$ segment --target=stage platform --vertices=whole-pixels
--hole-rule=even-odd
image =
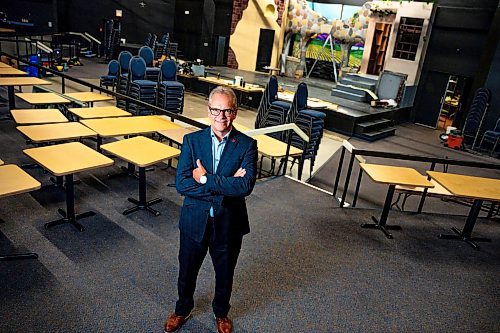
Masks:
[[[354,101],[334,96],[331,96],[331,90],[336,86],[335,82],[312,77],[298,79],[282,76],[278,76],[279,85],[286,90],[295,91],[300,82],[305,82],[308,87],[309,97],[316,98],[336,105],[336,108],[330,108],[322,110],[326,113],[325,128],[329,130],[350,136],[354,136],[365,140],[372,141],[395,134],[395,130],[394,125],[408,121],[410,113],[410,108],[373,108],[367,103]],[[234,79],[235,76],[240,76],[244,78],[245,82],[259,85],[265,87],[268,81],[269,73],[247,71],[223,67],[206,67],[207,75],[227,79]],[[243,98],[243,105],[253,109],[257,109],[260,101],[259,95]],[[196,91],[207,91],[208,87],[200,87],[198,82]]]

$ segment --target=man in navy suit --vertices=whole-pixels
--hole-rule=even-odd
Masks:
[[[176,174],[176,185],[178,192],[185,197],[179,222],[180,236],[178,290],[179,297],[174,311],[164,324],[165,332],[174,332],[184,324],[189,317],[194,306],[194,294],[198,272],[208,251],[211,257],[216,275],[215,293],[212,304],[218,333],[232,333],[232,322],[228,317],[234,272],[241,246],[243,236],[250,231],[245,199],[252,191],[256,180],[257,156],[257,146],[256,141],[240,132],[232,124],[237,114],[237,99],[231,88],[217,87],[210,93],[207,112],[212,126],[185,136]]]

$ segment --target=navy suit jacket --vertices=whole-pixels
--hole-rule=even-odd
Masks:
[[[211,131],[210,127],[184,136],[183,143],[176,173],[176,187],[178,192],[185,197],[180,218],[179,227],[181,231],[197,242],[201,242],[203,239],[209,215],[210,207],[214,208],[214,219],[219,231],[223,233],[225,238],[236,236],[240,237],[250,231],[245,199],[252,191],[256,181],[257,161],[257,144],[255,140],[236,130],[233,126],[220,159],[217,170],[213,170],[212,144]],[[198,184],[193,177],[192,172],[197,166],[195,162],[199,158],[207,173],[207,184]],[[240,167],[246,169],[246,175],[242,177],[232,177]]]

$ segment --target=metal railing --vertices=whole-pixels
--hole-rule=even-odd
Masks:
[[[443,164],[446,173],[449,165],[453,165],[457,166],[487,169],[500,170],[500,164],[495,164],[480,162],[452,159],[418,155],[412,155],[363,149],[358,149],[351,145],[348,141],[344,140],[332,193],[335,199],[343,167],[346,150],[351,153],[344,183],[342,195],[339,201],[339,206],[344,208],[344,205],[351,178],[352,171],[355,158],[361,163],[365,163],[365,157],[374,157],[409,161],[430,163],[429,171],[434,171],[437,164]],[[363,173],[361,167],[360,169],[353,198],[352,208],[356,206],[360,186]],[[421,213],[427,194],[427,187],[422,193],[418,208],[417,213]]]
[[[61,78],[61,94],[64,94],[66,90],[66,80],[79,84],[88,88],[91,92],[95,90],[102,92],[115,97],[117,100],[122,99],[126,101],[125,109],[128,111],[130,102],[136,104],[151,110],[154,114],[167,116],[171,118],[172,121],[177,120],[199,128],[207,128],[209,125],[202,123],[188,117],[168,111],[159,107],[133,98],[105,88],[96,85],[49,68],[44,67],[37,64],[32,64],[21,58],[0,51],[0,56],[5,56],[10,58],[37,68],[50,73]],[[307,142],[309,139],[303,131],[294,124],[286,124],[264,129],[259,129],[253,130],[249,133],[251,136],[261,134],[284,131],[293,131]],[[287,147],[286,151],[283,171],[283,175],[285,174],[291,146],[291,135],[288,135]]]

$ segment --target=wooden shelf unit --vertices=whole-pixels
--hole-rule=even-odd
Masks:
[[[388,43],[391,30],[392,24],[384,23],[376,23],[375,31],[367,70],[367,73],[377,75],[383,70]]]

